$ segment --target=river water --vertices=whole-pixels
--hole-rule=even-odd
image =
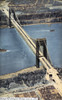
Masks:
[[[19,34],[16,30],[15,28],[7,28],[3,29],[0,29],[0,47],[1,49],[5,49],[8,51],[4,52],[0,52],[0,75],[11,73],[18,71],[22,69],[30,67],[36,65],[36,63],[35,56],[31,50]],[[46,38],[47,40],[47,45],[48,49],[52,62],[53,66],[56,67],[62,67],[62,25],[60,22],[59,24],[55,24],[47,25],[48,24],[35,25],[25,26],[23,27],[26,32],[27,32],[29,36],[35,39],[38,38]],[[50,31],[50,30],[54,30],[55,31]]]

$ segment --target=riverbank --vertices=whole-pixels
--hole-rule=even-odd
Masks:
[[[59,99],[60,100],[62,99],[62,98],[58,91],[57,90],[54,86],[54,81],[53,83],[50,79],[49,81],[45,79],[47,78],[45,78],[46,72],[44,68],[43,70],[41,66],[41,68],[36,68],[35,66],[33,67],[19,71],[20,72],[13,73],[6,75],[5,74],[2,78],[0,75],[0,97],[21,97],[19,98],[25,97],[29,97],[38,98],[40,100],[43,98],[45,99],[43,100],[46,100],[46,98],[50,100],[55,99],[53,100],[57,100],[58,97]],[[61,68],[57,69],[59,73],[58,74],[61,80],[62,80],[62,68],[60,69]]]
[[[22,27],[25,26],[37,25],[46,24],[50,26],[51,24],[55,24],[58,23],[56,24],[62,23],[62,22],[55,22],[51,23],[41,23],[31,24],[27,24],[21,25]],[[7,25],[2,25],[0,26],[1,30],[3,28],[14,28],[12,25],[11,27]]]
[[[56,11],[52,11],[37,13],[25,13],[21,14],[20,11],[21,10],[16,11],[13,9],[15,13],[16,17],[17,15],[17,20],[21,26],[27,25],[31,25],[42,24],[49,24],[52,23],[50,24],[55,23],[62,23],[62,10]],[[9,20],[0,10],[0,28],[8,27],[9,25]],[[12,9],[11,6],[10,8]],[[13,27],[12,25],[11,27]]]

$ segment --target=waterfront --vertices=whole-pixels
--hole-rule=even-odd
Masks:
[[[35,56],[25,42],[20,36],[18,32],[17,33],[16,29],[10,28],[12,29],[6,28],[4,29],[0,29],[0,48],[8,50],[5,52],[0,52],[0,75],[9,73],[18,71],[19,70],[33,66],[36,64],[35,60]],[[62,37],[62,28],[61,30],[62,24],[54,24],[48,25],[42,24],[40,25],[25,26],[23,27],[28,34],[33,38],[46,38],[47,40],[47,45],[49,52],[49,53],[51,57],[52,62],[54,67],[62,67],[62,51],[61,53],[62,45],[62,41],[61,43]],[[50,30],[55,30],[51,32]]]

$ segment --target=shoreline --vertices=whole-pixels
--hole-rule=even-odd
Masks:
[[[61,23],[62,23],[62,22],[53,22],[51,23],[38,23],[34,24],[36,23],[32,24],[27,24],[21,25],[22,27],[25,26],[37,25],[46,24],[48,25],[55,24],[59,23],[57,24]],[[9,26],[5,25],[1,25],[3,26],[0,26],[0,29],[5,28],[10,28]],[[11,28],[14,28],[13,25]]]

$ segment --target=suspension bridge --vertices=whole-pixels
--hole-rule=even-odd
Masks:
[[[47,70],[46,74],[46,78],[47,80],[51,80],[53,83],[53,84],[60,94],[62,97],[62,81],[59,79],[57,70],[55,69],[54,68],[48,60],[44,57],[43,53],[39,50],[39,55],[40,55],[39,59],[40,61],[46,69]],[[11,14],[11,20],[10,18],[12,25],[13,23],[13,25],[17,30],[19,33],[23,38],[31,49],[34,53],[36,56],[36,45],[30,37],[25,31],[18,23]],[[4,12],[5,14],[9,19],[9,9],[7,9],[3,8],[2,10],[3,14]]]

